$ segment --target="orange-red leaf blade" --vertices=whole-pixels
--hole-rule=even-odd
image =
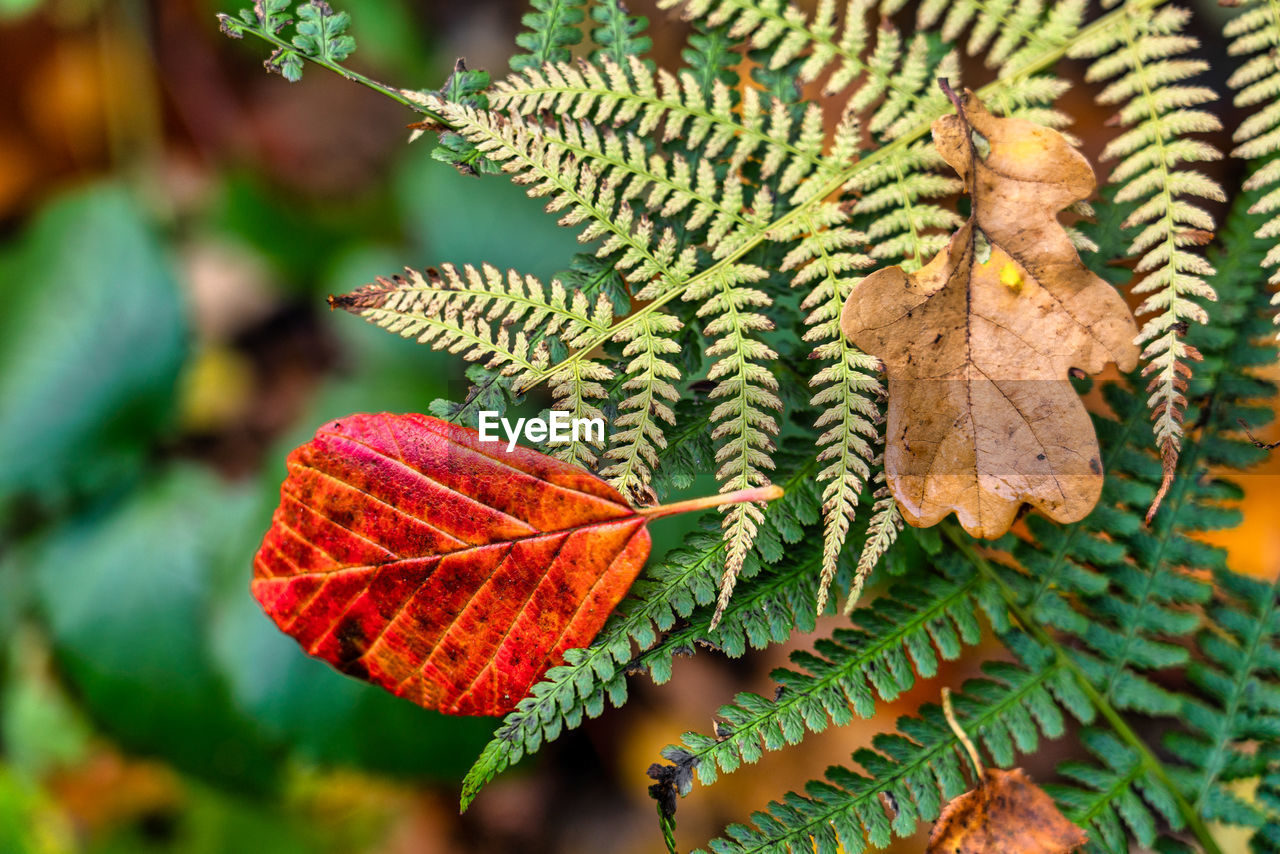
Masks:
[[[270,617],[314,656],[429,708],[456,714],[502,714],[510,710],[549,667],[561,661],[565,650],[589,643],[635,579],[651,548],[644,521],[613,488],[588,473],[522,447],[507,453],[504,443],[481,443],[475,431],[423,415],[354,415],[322,426],[312,441],[291,453],[280,503],[254,564],[253,593]]]

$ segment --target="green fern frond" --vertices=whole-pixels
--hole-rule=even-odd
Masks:
[[[531,0],[532,11],[523,16],[522,23],[527,29],[516,37],[516,44],[530,53],[514,55],[509,61],[510,68],[514,71],[541,66],[553,62],[567,62],[571,57],[570,48],[580,43],[583,37],[581,25],[585,17],[583,9],[587,0]]]
[[[1183,57],[1199,44],[1183,32],[1190,13],[1174,6],[1152,13],[1120,14],[1115,26],[1073,47],[1072,56],[1095,58],[1085,77],[1092,81],[1111,81],[1098,97],[1100,103],[1121,105],[1116,118],[1129,129],[1108,144],[1103,159],[1122,158],[1108,179],[1120,187],[1117,202],[1139,202],[1125,226],[1143,226],[1128,248],[1131,255],[1141,255],[1136,271],[1147,274],[1132,290],[1148,295],[1136,313],[1151,316],[1144,322],[1137,341],[1147,344],[1142,354],[1158,446],[1162,455],[1164,478],[1148,512],[1153,516],[1171,485],[1183,438],[1186,381],[1200,354],[1183,339],[1189,323],[1204,323],[1208,318],[1202,303],[1217,298],[1207,279],[1214,271],[1209,262],[1186,247],[1202,244],[1215,227],[1211,215],[1191,199],[1226,200],[1222,190],[1212,179],[1178,164],[1209,161],[1221,157],[1214,147],[1188,136],[1222,128],[1214,114],[1194,108],[1218,97],[1211,89],[1183,83],[1207,69],[1207,62]]]
[[[1280,47],[1280,7],[1272,0],[1243,0],[1237,14],[1226,22],[1223,29],[1224,36],[1232,40],[1227,52],[1234,56],[1249,56],[1231,75],[1227,84],[1237,91],[1234,100],[1235,106],[1254,110],[1233,132],[1233,141],[1238,145],[1231,153],[1236,157],[1264,162],[1257,166],[1244,185],[1247,190],[1269,190],[1256,204],[1252,212],[1273,214],[1255,235],[1273,243],[1263,263],[1268,267],[1280,268],[1280,216],[1280,160],[1270,156],[1280,149],[1280,70],[1275,61],[1275,53]],[[1280,283],[1280,269],[1271,275],[1270,284]],[[1280,306],[1280,291],[1273,298],[1273,305]],[[1275,322],[1280,323],[1279,312]]]
[[[681,396],[674,383],[680,380],[681,372],[669,361],[669,357],[680,352],[679,344],[673,338],[682,325],[678,319],[666,314],[655,313],[646,316],[642,323],[619,333],[613,340],[626,343],[622,355],[629,360],[622,388],[629,395],[618,404],[619,412],[605,457],[613,461],[600,474],[624,494],[638,495],[647,487],[658,464],[658,451],[668,446],[659,421],[673,426],[676,422],[672,406]]]
[[[730,36],[726,26],[708,27],[702,22],[695,22],[688,40],[688,47],[683,49],[681,55],[704,103],[711,100],[717,83],[723,85],[730,94],[730,107],[737,106],[739,75],[734,69],[743,59],[738,51],[742,41]]]
[[[559,224],[572,227],[585,225],[578,238],[585,243],[605,238],[596,255],[602,257],[620,249],[625,253],[616,265],[630,281],[648,282],[657,277],[678,282],[688,277],[693,267],[693,249],[686,249],[677,259],[675,242],[656,239],[651,221],[636,218],[633,208],[618,196],[618,187],[603,185],[587,160],[575,159],[558,144],[558,140],[536,124],[519,117],[504,118],[495,113],[449,103],[436,104],[462,134],[491,159],[499,163],[515,182],[529,186],[528,193],[532,198],[551,198],[547,205],[548,212],[563,212]]]
[[[308,0],[295,6],[294,0],[263,0],[250,9],[241,10],[238,18],[223,14],[218,15],[222,31],[229,36],[240,39],[246,32],[256,35],[276,46],[264,64],[266,70],[279,74],[291,83],[301,80],[305,60],[335,69],[355,51],[356,41],[346,32],[350,24],[350,16],[345,12],[335,12],[330,5],[322,0]],[[294,34],[286,41],[286,30],[292,25]],[[389,88],[374,86],[389,92]],[[362,77],[361,82],[372,83]]]
[[[1068,42],[1076,33],[1083,19],[1087,4],[1084,0],[1060,0],[1047,4],[1042,0],[961,0],[950,3],[933,0],[925,0],[917,12],[917,25],[924,29],[932,28],[946,12],[940,35],[948,42],[957,41],[965,30],[970,29],[965,51],[972,56],[983,54],[985,65],[1002,71],[1019,66],[1025,54],[1055,49]]]
[[[642,16],[631,15],[620,0],[601,0],[592,6],[589,16],[596,25],[591,31],[592,41],[599,47],[592,53],[592,61],[599,63],[608,61],[625,68],[630,57],[640,57],[649,51],[653,41],[643,34],[648,25],[648,20]]]
[[[866,772],[866,776],[841,766],[829,768],[825,780],[809,782],[803,795],[794,792],[752,816],[753,825],[733,824],[726,829],[726,836],[712,841],[709,847],[718,854],[744,854],[764,851],[835,852],[838,845],[851,854],[886,846],[894,836],[909,836],[920,822],[937,819],[943,804],[968,789],[959,741],[937,706],[924,706],[920,717],[900,718],[897,733],[876,735],[872,749],[859,749],[852,757]],[[965,729],[985,745],[997,765],[1012,765],[1017,750],[1034,750],[1042,737],[1057,738],[1064,730],[1063,706],[1085,723],[1093,719],[1094,711],[1072,682],[1071,673],[1039,647],[1019,643],[1024,658],[1018,663],[989,663],[983,667],[986,678],[967,682],[963,694],[952,695]],[[678,762],[685,758],[675,748],[666,758]]]
[[[1207,818],[1260,829],[1280,815],[1280,810],[1267,811],[1262,805],[1245,802],[1225,785],[1237,780],[1263,777],[1280,767],[1264,753],[1249,748],[1254,741],[1272,742],[1280,737],[1280,582],[1266,583],[1221,570],[1214,574],[1220,594],[1207,615],[1211,627],[1201,630],[1198,646],[1206,658],[1189,666],[1187,676],[1201,698],[1185,700],[1181,716],[1187,730],[1168,733],[1164,746],[1194,771],[1193,806]]]
[[[921,50],[915,48],[902,73],[895,74],[895,67],[902,56],[900,38],[894,29],[882,24],[875,47],[868,51],[871,33],[866,19],[875,5],[874,0],[851,0],[839,16],[835,0],[821,0],[812,18],[784,0],[659,0],[660,9],[682,5],[685,19],[704,22],[711,27],[728,26],[730,37],[746,40],[752,49],[767,51],[769,68],[777,69],[801,58],[797,78],[803,84],[817,79],[825,70],[833,69],[824,88],[824,95],[836,95],[847,89],[857,78],[866,77],[860,92],[867,105],[887,94],[882,121],[874,123],[888,125],[908,112],[920,109],[923,87],[916,81],[923,68]]]
[[[406,268],[406,277],[382,278],[345,296],[331,298],[332,305],[359,315],[388,330],[453,353],[461,353],[467,361],[487,360],[488,366],[499,368],[507,375],[539,370],[550,361],[545,347],[531,348],[529,335],[534,329],[544,335],[561,335],[570,346],[584,335],[610,328],[613,308],[602,295],[593,304],[581,293],[569,295],[557,279],[549,288],[534,277],[485,265],[478,269],[466,264],[461,271],[447,263],[439,270],[429,269],[424,273]]]
[[[1184,824],[1175,802],[1163,781],[1153,776],[1140,753],[1108,731],[1100,728],[1087,728],[1080,733],[1080,740],[1095,761],[1067,761],[1058,766],[1059,774],[1071,781],[1072,785],[1058,784],[1044,786],[1074,822],[1088,829],[1091,849],[1109,854],[1128,854],[1131,850],[1130,837],[1148,848],[1156,843],[1162,822],[1174,830],[1183,830]]]
[[[598,716],[603,710],[606,696],[616,708],[624,703],[627,695],[625,667],[632,657],[633,642],[643,649],[657,642],[657,631],[665,631],[700,605],[714,600],[723,559],[723,540],[716,534],[702,532],[689,538],[685,547],[669,553],[661,563],[648,567],[590,647],[566,651],[564,664],[551,670],[503,721],[462,782],[461,804],[464,809],[487,782],[526,755],[537,751],[542,744],[553,740],[565,729],[577,728],[584,719]]]
[[[633,646],[648,652],[658,643],[659,636],[702,607],[704,636],[726,641],[749,633],[761,639],[756,647],[768,642],[782,623],[811,626],[813,603],[794,605],[781,620],[736,601],[725,614],[717,633],[707,628],[721,577],[727,546],[723,538],[704,528],[658,562],[646,568],[590,647],[566,652],[565,664],[552,669],[504,720],[462,783],[463,809],[490,779],[565,730],[602,713],[605,697],[619,707],[627,697],[626,676],[633,659]],[[793,520],[801,525],[813,525],[819,517],[819,502],[805,486],[813,471],[805,465],[782,482],[787,495],[766,510],[765,528],[775,528],[760,546],[784,539],[792,543],[802,540],[803,528],[790,531],[777,529],[772,520]],[[650,654],[643,663],[655,678],[665,679],[678,648],[667,645],[665,655]],[[744,565],[745,588],[765,565],[781,555],[752,552]],[[746,645],[728,645],[727,650],[742,653]]]
[[[1251,839],[1251,849],[1259,854],[1274,854],[1280,850],[1280,748],[1273,742],[1259,749],[1258,755],[1267,769],[1260,781],[1256,794],[1256,799],[1267,811],[1271,818],[1264,826],[1256,831]]]
[[[297,7],[299,19],[295,27],[296,33],[293,42],[303,53],[332,62],[343,62],[355,49],[355,40],[346,33],[350,23],[350,15],[345,12],[335,12],[328,3],[310,2]]]
[[[710,159],[729,149],[728,167],[737,171],[752,155],[772,164],[799,163],[811,170],[822,166],[821,111],[812,111],[802,145],[792,141],[792,118],[775,103],[752,90],[738,112],[735,93],[718,73],[711,81],[709,94],[692,70],[676,75],[664,70],[653,71],[631,56],[624,67],[605,61],[601,70],[584,63],[553,65],[499,81],[490,97],[495,109],[527,116],[546,111],[578,120],[590,120],[595,126],[628,126],[637,136],[648,137],[661,127],[657,138],[666,143],[676,139]]]
[[[867,235],[870,242],[870,254],[876,261],[901,264],[906,271],[917,270],[947,243],[947,232],[960,225],[960,218],[952,211],[927,201],[953,195],[960,191],[960,182],[955,176],[938,173],[945,165],[931,142],[921,141],[892,151],[875,163],[861,170],[846,183],[844,190],[857,195],[851,211],[858,220],[868,220]]]
[[[809,732],[821,732],[830,724],[842,727],[856,716],[869,719],[875,712],[877,698],[890,702],[915,684],[915,672],[928,679],[937,673],[938,659],[954,660],[965,646],[979,642],[981,631],[976,614],[979,577],[970,569],[963,569],[954,579],[939,575],[922,576],[916,585],[896,585],[870,607],[858,609],[853,616],[853,627],[836,629],[830,639],[818,640],[813,652],[793,652],[791,662],[804,670],[776,669],[771,676],[779,684],[773,700],[749,692],[736,695],[733,704],[719,708],[716,736],[685,733],[681,746],[666,748],[663,756],[695,767],[701,784],[712,785],[718,776],[758,760],[763,753],[797,743]]]

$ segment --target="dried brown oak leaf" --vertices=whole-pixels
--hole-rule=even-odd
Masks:
[[[1022,769],[1005,770],[987,769],[981,786],[955,799],[945,806],[931,834],[925,854],[1067,854],[1085,845],[1088,840],[1083,830],[1065,818],[1048,795],[1031,781]]]
[[[1024,501],[1062,522],[1075,522],[1089,513],[1101,493],[1102,472],[1096,436],[1085,408],[1067,379],[1073,366],[1094,374],[1112,360],[1127,371],[1137,363],[1136,325],[1120,294],[1084,266],[1057,218],[1059,211],[1090,195],[1096,183],[1088,161],[1059,133],[1024,120],[993,117],[970,91],[963,102],[953,95],[958,113],[937,119],[932,128],[936,148],[963,180],[972,201],[972,215],[937,256],[913,274],[894,266],[872,273],[854,288],[842,311],[841,330],[856,346],[882,359],[889,377],[885,464],[888,483],[907,520],[915,526],[933,526],[953,511],[969,534],[993,539],[1007,531]]]

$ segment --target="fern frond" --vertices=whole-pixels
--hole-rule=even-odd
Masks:
[[[523,15],[522,22],[526,30],[515,37],[517,45],[530,53],[514,55],[510,60],[510,66],[513,71],[538,67],[551,62],[566,62],[572,57],[569,48],[581,42],[583,36],[581,25],[585,16],[583,9],[587,0],[531,0],[532,11]]]
[[[678,252],[676,241],[668,229],[656,235],[653,222],[637,215],[624,196],[619,200],[618,188],[602,182],[590,160],[571,157],[554,134],[546,133],[542,127],[518,116],[505,118],[493,112],[474,109],[460,104],[438,103],[441,112],[450,118],[457,130],[506,171],[516,183],[529,185],[528,196],[550,198],[546,208],[551,212],[564,211],[559,223],[566,226],[586,225],[578,237],[583,243],[605,238],[596,253],[600,258],[619,250],[623,253],[616,266],[630,282],[658,283],[663,289],[681,283],[692,274],[696,251],[690,246]]]
[[[773,322],[759,311],[773,302],[763,290],[748,286],[768,277],[765,270],[749,265],[739,264],[726,267],[684,290],[684,300],[699,302],[698,317],[710,317],[703,334],[712,342],[705,353],[714,360],[707,377],[716,384],[708,397],[718,402],[711,415],[712,439],[719,443],[716,451],[717,477],[723,492],[770,483],[767,471],[775,466],[770,454],[779,428],[772,411],[782,410],[777,381],[766,365],[777,358],[777,353],[757,338],[759,333],[773,329]],[[714,628],[723,614],[763,515],[760,504],[744,503],[732,506],[724,516],[723,526],[726,543],[725,566],[716,613],[710,622]]]
[[[1211,627],[1201,631],[1198,646],[1206,658],[1193,663],[1186,674],[1201,698],[1186,700],[1180,717],[1187,723],[1187,731],[1169,733],[1164,746],[1196,771],[1193,806],[1208,818],[1262,829],[1280,810],[1269,812],[1260,805],[1245,802],[1225,785],[1237,780],[1262,777],[1278,767],[1266,754],[1249,748],[1253,741],[1272,742],[1280,738],[1280,579],[1268,584],[1220,569],[1214,576],[1220,593],[1208,615]]]
[[[620,66],[626,66],[629,57],[639,57],[648,52],[652,46],[652,39],[643,34],[648,25],[647,18],[630,14],[621,0],[601,0],[590,9],[590,17],[596,25],[591,31],[592,42],[598,46],[591,59],[599,64],[608,61]]]
[[[1092,849],[1114,854],[1127,854],[1131,851],[1130,836],[1146,849],[1155,844],[1160,824],[1164,823],[1174,830],[1182,830],[1184,822],[1164,783],[1151,774],[1140,753],[1108,731],[1100,728],[1087,728],[1080,733],[1080,740],[1095,761],[1067,761],[1058,766],[1059,773],[1073,784],[1046,785],[1045,789],[1055,798],[1074,822],[1088,829]]]
[[[545,344],[532,345],[532,335],[560,335],[570,347],[589,335],[610,328],[614,313],[606,297],[599,296],[593,305],[582,293],[569,294],[557,279],[548,288],[535,277],[511,270],[505,273],[489,265],[456,267],[445,263],[439,271],[430,268],[424,273],[406,268],[406,276],[383,277],[349,294],[330,298],[331,306],[348,310],[387,330],[474,361],[485,360],[487,367],[499,369],[503,375],[524,378],[547,367],[550,358]],[[593,374],[608,369],[593,363]]]
[[[870,243],[870,255],[878,261],[901,264],[908,272],[917,269],[946,245],[948,232],[960,224],[960,219],[953,211],[928,201],[958,193],[961,185],[953,173],[949,176],[938,173],[945,165],[931,142],[920,141],[907,146],[891,150],[878,161],[862,169],[844,185],[844,191],[857,195],[852,210],[854,216],[871,220],[866,232]]]
[[[741,657],[750,649],[762,649],[771,644],[784,642],[797,632],[811,632],[817,623],[814,605],[817,594],[816,571],[821,563],[820,551],[799,545],[798,560],[768,565],[762,554],[755,554],[752,566],[744,568],[742,588],[726,609],[715,627],[710,627],[709,618],[712,614],[695,612],[688,624],[666,634],[662,640],[633,659],[630,669],[637,672],[648,672],[655,683],[662,684],[670,679],[674,658],[687,654],[697,646],[708,646],[729,657]]]
[[[625,343],[623,357],[631,360],[625,369],[625,379],[621,388],[629,395],[618,404],[619,411],[605,456],[613,462],[600,472],[622,494],[641,497],[658,464],[657,452],[667,446],[660,421],[672,426],[677,422],[671,406],[681,397],[674,383],[680,380],[681,373],[668,359],[681,351],[673,337],[683,326],[678,319],[666,314],[655,313],[646,316],[641,324],[621,331],[613,340]]]
[[[931,28],[946,13],[941,30],[942,39],[955,42],[966,28],[970,29],[965,51],[972,56],[983,54],[984,64],[1002,71],[1019,66],[1025,54],[1055,49],[1067,43],[1076,33],[1084,16],[1087,4],[1081,0],[1061,0],[1047,4],[1042,0],[960,0],[950,3],[928,0],[918,8],[917,23],[920,28]]]
[[[1140,202],[1125,224],[1143,227],[1129,247],[1129,254],[1141,256],[1136,269],[1146,275],[1132,290],[1148,295],[1137,311],[1138,316],[1153,315],[1144,321],[1137,341],[1147,344],[1142,354],[1157,442],[1162,458],[1164,477],[1147,515],[1153,516],[1171,486],[1182,442],[1186,383],[1200,354],[1183,340],[1188,324],[1207,322],[1203,303],[1217,298],[1207,279],[1214,271],[1209,262],[1186,247],[1204,243],[1215,227],[1212,217],[1191,199],[1226,200],[1222,190],[1212,179],[1178,164],[1202,162],[1221,157],[1214,147],[1187,135],[1218,130],[1222,126],[1213,114],[1194,108],[1217,97],[1211,89],[1183,83],[1208,68],[1204,61],[1185,58],[1199,43],[1183,32],[1190,13],[1175,6],[1150,13],[1121,14],[1114,26],[1073,47],[1074,57],[1096,57],[1085,76],[1092,81],[1111,81],[1098,97],[1100,103],[1121,105],[1116,118],[1129,129],[1108,144],[1102,159],[1122,158],[1108,179],[1120,187],[1116,200]]]
[[[824,365],[809,383],[815,391],[810,404],[823,410],[814,425],[820,430],[818,459],[826,464],[817,479],[824,484],[824,556],[818,608],[825,611],[827,593],[864,485],[870,473],[869,462],[874,453],[868,440],[874,440],[879,413],[875,399],[884,392],[875,372],[880,368],[878,360],[854,348],[838,328],[843,305],[857,281],[847,273],[873,264],[870,258],[856,250],[865,243],[866,236],[840,225],[846,217],[837,205],[829,204],[799,221],[807,232],[781,262],[781,271],[792,272],[791,287],[811,287],[800,307],[808,313],[803,340],[813,346],[811,357]]]
[[[720,707],[716,737],[686,732],[681,745],[664,750],[666,758],[694,766],[703,785],[713,784],[720,773],[730,773],[743,764],[756,762],[764,752],[800,742],[807,732],[821,732],[830,724],[844,726],[855,717],[870,718],[875,712],[877,698],[890,702],[915,684],[915,672],[928,679],[937,673],[938,659],[953,660],[965,646],[978,643],[982,634],[976,614],[979,577],[969,568],[953,578],[926,574],[913,586],[897,585],[872,605],[854,613],[852,628],[837,628],[831,638],[817,641],[814,652],[794,652],[790,661],[803,670],[776,669],[771,676],[779,685],[772,700],[752,693],[737,694],[732,705]]]
[[[1182,456],[1180,475],[1156,524],[1149,528],[1141,523],[1141,511],[1162,482],[1162,466],[1146,450],[1151,434],[1141,399],[1117,386],[1107,388],[1107,401],[1120,420],[1095,419],[1109,477],[1097,510],[1081,523],[1065,528],[1029,517],[1032,536],[1009,550],[1030,575],[1004,574],[1022,606],[1040,623],[1081,639],[1073,657],[1103,701],[1115,709],[1169,717],[1177,726],[1165,747],[1185,764],[1172,763],[1164,776],[1178,785],[1140,788],[1148,804],[1174,827],[1205,816],[1258,827],[1257,815],[1239,807],[1221,784],[1243,767],[1234,759],[1256,718],[1257,678],[1273,679],[1269,652],[1254,646],[1239,656],[1241,638],[1227,639],[1244,624],[1231,608],[1262,607],[1258,589],[1233,580],[1221,553],[1184,533],[1233,525],[1236,510],[1223,504],[1240,496],[1228,483],[1204,475],[1206,466],[1243,468],[1259,458],[1260,449],[1221,434],[1237,430],[1234,418],[1264,419],[1270,413],[1246,406],[1247,400],[1274,392],[1246,374],[1250,366],[1274,359],[1274,349],[1251,343],[1267,324],[1257,313],[1265,296],[1257,290],[1262,252],[1250,238],[1258,219],[1244,216],[1245,198],[1226,222],[1224,248],[1211,258],[1218,269],[1212,283],[1223,296],[1207,326],[1191,330],[1188,335],[1204,351],[1206,368],[1188,389],[1189,409],[1206,433]],[[1092,822],[1093,837],[1108,851],[1128,851],[1125,829],[1144,847],[1154,845],[1159,822],[1136,800],[1112,788],[1137,773],[1130,746],[1093,751],[1102,765],[1067,765],[1062,772],[1087,786],[1089,791],[1053,790],[1076,819]],[[1150,676],[1154,671],[1184,667],[1201,694],[1199,699],[1165,689]],[[1186,568],[1212,568],[1228,597],[1199,616],[1211,589]],[[1190,662],[1186,640],[1198,628],[1208,662]],[[1113,242],[1126,239],[1103,229],[1099,238]]]
[[[669,553],[663,561],[646,569],[590,647],[566,651],[564,664],[549,670],[529,694],[507,715],[466,776],[462,784],[461,803],[463,810],[490,779],[561,734],[602,713],[606,697],[618,708],[627,698],[625,667],[632,657],[633,642],[646,649],[657,641],[657,632],[669,629],[679,617],[687,616],[697,606],[714,600],[723,559],[723,541],[718,535],[702,532],[689,537],[686,546]]]
[[[921,108],[922,88],[915,79],[923,69],[923,39],[916,41],[920,46],[899,75],[893,71],[901,55],[900,36],[885,23],[879,29],[875,46],[868,50],[871,39],[866,19],[875,5],[874,0],[850,0],[838,16],[836,0],[820,0],[812,19],[794,5],[776,0],[659,0],[659,8],[671,8],[682,4],[685,20],[702,21],[709,27],[728,26],[730,37],[744,39],[756,50],[767,51],[769,69],[777,69],[802,58],[796,77],[803,83],[809,83],[831,68],[831,73],[824,87],[824,95],[833,96],[845,91],[857,78],[864,77],[862,96],[868,104],[885,95],[886,117],[898,117]]]
[[[743,59],[738,51],[741,41],[730,36],[726,26],[708,27],[702,22],[695,22],[686,47],[681,55],[704,102],[711,101],[717,82],[725,86],[730,94],[731,107],[736,106],[738,99],[737,89],[740,77],[734,69]]]
[[[728,255],[692,277],[688,285],[718,273],[766,241],[769,233],[792,227],[807,210],[846,185],[853,189],[862,174],[917,142],[929,129],[931,122],[950,108],[944,97],[926,116],[895,139],[868,156],[844,168],[816,171],[803,185],[803,198],[795,201],[787,211]],[[1069,43],[1027,54],[1017,66],[1010,68],[1008,76],[978,90],[980,97],[993,99],[1018,89],[1067,52]],[[533,94],[548,99],[537,108],[555,112],[566,112],[557,108],[557,98],[563,94],[571,106],[579,93],[577,86],[570,86],[571,91],[562,92],[554,87],[543,87]],[[640,322],[645,312],[655,310],[682,294],[679,288],[667,289],[657,301],[618,323],[618,327]],[[1075,40],[1085,40],[1112,27],[1118,13],[1112,12],[1080,31]],[[605,111],[603,118],[597,117],[597,124],[610,118],[620,101],[601,95]],[[638,120],[656,123],[661,118],[663,107],[659,105]],[[628,109],[626,121],[640,117],[645,105],[634,102]],[[696,127],[696,136],[704,141],[710,132],[710,122],[704,127]],[[1153,0],[1130,0],[1140,4]],[[569,359],[579,358],[580,354],[570,354]],[[727,136],[720,149],[730,140]]]
[[[1259,749],[1258,754],[1265,764],[1267,771],[1261,778],[1256,794],[1257,801],[1265,807],[1271,817],[1267,824],[1255,832],[1250,841],[1252,849],[1259,854],[1275,854],[1280,851],[1280,748],[1274,742]]]
[[[1228,50],[1229,55],[1250,57],[1237,67],[1228,80],[1228,85],[1237,91],[1234,100],[1236,106],[1253,111],[1232,134],[1237,147],[1230,154],[1243,159],[1265,161],[1256,167],[1244,185],[1247,190],[1269,190],[1256,204],[1251,212],[1272,214],[1271,218],[1257,231],[1256,236],[1272,241],[1272,247],[1263,262],[1267,267],[1280,268],[1280,214],[1280,161],[1271,156],[1280,148],[1280,70],[1275,61],[1275,53],[1280,47],[1280,7],[1272,0],[1244,0],[1235,16],[1226,22],[1223,29],[1224,36],[1232,40]],[[1280,269],[1270,277],[1270,285],[1280,284]],[[1280,291],[1273,298],[1273,305],[1280,306]],[[1275,322],[1280,324],[1280,312]]]
[[[661,69],[655,72],[634,57],[628,57],[625,67],[606,61],[600,69],[584,63],[554,65],[512,76],[496,84],[490,100],[495,109],[526,116],[548,111],[570,118],[591,121],[595,126],[628,126],[640,138],[655,135],[665,143],[675,139],[709,159],[729,150],[729,169],[734,172],[752,156],[771,164],[800,164],[809,171],[822,166],[821,110],[809,110],[808,126],[817,129],[793,143],[792,120],[772,99],[764,98],[752,89],[740,108],[721,68],[708,82],[689,70],[676,75]]]
[[[904,521],[896,501],[884,481],[884,474],[881,470],[876,476],[876,482],[880,484],[873,494],[875,501],[863,541],[863,546],[855,570],[854,579],[844,609],[845,614],[851,613],[860,595],[863,585],[881,559],[894,544],[904,525]],[[881,457],[876,464],[883,463]]]
[[[852,755],[867,775],[839,766],[828,769],[825,780],[809,782],[803,795],[794,792],[752,816],[753,825],[734,824],[727,828],[727,834],[708,846],[718,854],[744,854],[757,851],[832,852],[839,846],[851,854],[886,846],[894,836],[910,836],[919,822],[937,819],[943,804],[968,789],[960,745],[939,707],[930,705],[921,708],[921,716],[899,719],[899,733],[876,735],[873,749],[860,749]],[[1064,731],[1063,707],[1084,722],[1092,721],[1095,711],[1073,683],[1071,673],[1044,650],[1029,643],[1019,643],[1020,663],[992,662],[984,665],[985,678],[969,681],[953,700],[968,732],[984,744],[997,765],[1013,765],[1015,750],[1034,751],[1041,737],[1056,738]],[[666,757],[677,762],[683,758],[676,748]]]

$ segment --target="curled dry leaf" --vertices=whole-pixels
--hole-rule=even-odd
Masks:
[[[253,593],[268,615],[310,654],[425,707],[453,714],[497,715],[509,712],[549,668],[561,662],[566,649],[588,645],[635,579],[649,553],[648,518],[742,501],[773,499],[782,493],[774,486],[636,511],[610,485],[584,471],[523,447],[507,452],[505,442],[482,442],[474,430],[422,415],[356,414],[322,426],[313,440],[290,453],[279,506],[254,562]]]
[[[889,486],[910,524],[929,527],[954,511],[969,534],[993,539],[1007,531],[1024,501],[1062,522],[1078,521],[1090,512],[1101,493],[1102,473],[1096,436],[1086,410],[1067,379],[1073,366],[1094,374],[1112,360],[1127,371],[1137,364],[1136,325],[1120,294],[1084,266],[1056,215],[1091,194],[1096,182],[1087,160],[1059,133],[1024,120],[996,118],[969,92],[964,103],[955,97],[958,112],[933,123],[934,145],[963,180],[972,200],[972,215],[937,256],[914,274],[893,266],[873,273],[854,288],[843,310],[840,327],[853,344],[881,359],[887,371],[889,400],[885,463]]]
[[[987,769],[979,787],[958,797],[945,806],[931,834],[925,854],[1069,854],[1088,843],[1085,832],[1063,816],[1051,798],[1033,782],[1022,769]]]

